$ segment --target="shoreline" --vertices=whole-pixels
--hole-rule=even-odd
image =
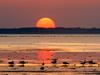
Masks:
[[[32,66],[25,66],[25,64],[23,68],[22,66],[16,67],[18,66],[11,67],[5,66],[7,67],[0,67],[0,72],[100,72],[100,66],[93,66],[95,65],[91,66],[87,66],[83,67],[82,65],[78,66],[77,65],[75,66],[71,65],[73,66],[69,65],[70,66],[59,65],[40,65],[36,66],[38,65]],[[21,65],[21,64],[20,63],[20,65]],[[44,69],[41,69],[42,68]]]

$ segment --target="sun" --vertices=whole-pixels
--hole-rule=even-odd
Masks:
[[[36,24],[36,27],[39,28],[56,28],[54,20],[53,20],[50,18],[42,18],[38,20]]]

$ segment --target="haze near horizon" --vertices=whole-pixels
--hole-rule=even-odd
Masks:
[[[57,28],[58,27],[74,27],[89,28],[87,27],[91,28],[95,27],[96,28],[100,28],[100,13],[99,15],[100,11],[100,1],[98,0],[58,0],[60,1],[56,0],[41,0],[43,1],[39,0],[0,0],[0,28],[10,28],[27,27],[35,27],[36,23],[40,18],[47,17],[51,18],[55,20]]]

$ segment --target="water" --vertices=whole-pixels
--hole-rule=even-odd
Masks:
[[[14,60],[16,64],[21,60],[24,60],[29,62],[27,63],[34,64],[39,64],[43,62],[49,64],[51,63],[51,59],[58,59],[58,62],[56,63],[60,64],[64,61],[68,61],[71,64],[79,64],[80,61],[85,59],[88,60],[93,60],[99,64],[100,62],[100,35],[98,34],[82,34],[84,35],[78,34],[70,34],[66,35],[58,34],[60,35],[54,34],[42,34],[44,35],[39,34],[35,35],[25,34],[17,34],[9,35],[4,34],[0,35],[0,61],[3,60],[0,63],[4,63],[7,64],[8,62],[8,60]],[[35,73],[29,72],[25,73],[17,72],[7,73],[3,72],[5,73],[0,73],[0,75],[7,75],[5,74],[12,75],[98,75],[100,74],[96,72],[92,73],[88,73],[64,72],[60,72],[46,73],[42,72],[44,73],[33,72]]]
[[[100,50],[100,35],[90,34],[92,35],[85,34],[87,35],[83,34],[85,35],[64,35],[58,34],[60,35],[55,34],[49,35],[51,34],[47,34],[39,35],[41,34],[35,35],[25,34],[21,35],[23,34],[19,35],[18,34],[16,35],[0,35],[0,49],[3,50],[25,50],[29,49],[29,50],[33,49],[31,50],[36,49],[41,49],[48,48],[46,49],[50,48],[55,49],[62,51],[73,52],[84,52],[82,51],[86,52],[84,51],[89,52],[89,51],[92,52],[90,51],[99,52]]]

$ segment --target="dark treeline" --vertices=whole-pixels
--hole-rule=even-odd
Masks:
[[[0,30],[0,34],[100,34],[100,28],[53,28],[55,29],[51,28],[47,29],[43,28],[1,28]]]

